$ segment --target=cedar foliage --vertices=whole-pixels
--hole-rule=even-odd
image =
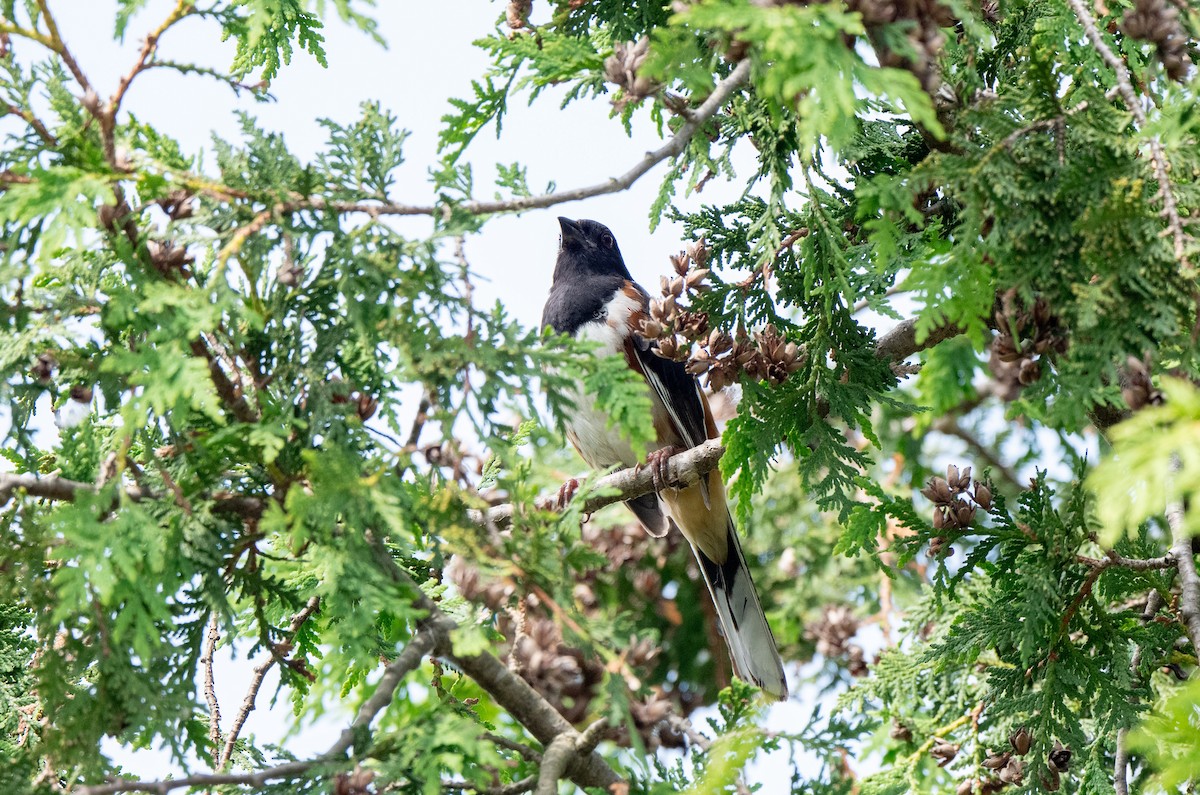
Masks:
[[[401,194],[394,180],[407,137],[393,110],[367,103],[358,119],[326,120],[327,148],[307,164],[245,114],[238,140],[214,141],[207,169],[169,136],[122,112],[124,86],[108,98],[88,82],[56,28],[57,0],[0,1],[0,82],[9,115],[0,156],[0,387],[8,421],[0,504],[0,789],[13,793],[132,790],[143,771],[116,769],[101,744],[164,745],[189,772],[233,775],[213,792],[552,792],[558,777],[594,786],[619,776],[631,792],[737,791],[740,770],[767,751],[797,792],[1161,791],[1196,786],[1196,669],[1200,600],[1192,542],[1200,527],[1200,409],[1194,217],[1200,193],[1195,56],[1200,14],[1187,2],[1049,0],[788,2],[739,0],[509,3],[494,36],[478,42],[493,65],[447,107],[428,197]],[[734,682],[688,553],[678,538],[648,539],[617,510],[581,523],[592,480],[561,514],[536,500],[575,467],[554,424],[566,386],[582,381],[635,440],[651,436],[645,394],[623,366],[474,303],[462,245],[496,214],[555,204],[529,187],[522,164],[497,165],[499,200],[478,199],[470,142],[555,87],[564,104],[613,99],[613,123],[682,137],[646,221],[681,221],[690,247],[666,273],[658,345],[713,385],[735,384],[741,401],[725,430],[723,460],[764,603],[788,661],[793,691],[838,694],[806,724],[767,733],[753,689]],[[322,29],[336,17],[377,36],[368,2],[182,0],[156,25],[140,0],[118,0],[113,35],[154,29],[129,78],[153,66],[265,96],[265,82],[298,57],[326,62]],[[215,725],[205,680],[213,645],[281,673],[281,691],[303,725],[338,700],[367,711],[328,756],[277,769],[292,754],[231,732],[233,704]],[[201,16],[216,22],[237,51],[228,69],[176,62],[156,38]],[[33,430],[47,400],[85,416],[42,448]],[[733,205],[707,206],[696,194],[721,177],[746,188]],[[510,503],[513,530],[479,522],[479,510]],[[524,679],[538,695],[532,706],[508,701],[503,688]],[[399,233],[390,217],[427,215],[425,236]],[[916,325],[910,345],[877,333],[905,317]],[[371,706],[383,670],[399,672],[394,696]],[[733,147],[753,149],[757,170],[734,174]],[[697,114],[712,91],[729,91],[710,117]],[[572,745],[555,712],[593,741]]]

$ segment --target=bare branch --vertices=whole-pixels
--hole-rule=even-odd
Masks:
[[[464,203],[463,208],[473,214],[485,214],[543,208],[562,203],[623,191],[632,186],[638,179],[661,161],[680,155],[690,140],[699,130],[724,104],[727,100],[749,77],[751,69],[750,59],[745,59],[738,63],[730,75],[718,83],[707,99],[696,108],[671,139],[660,148],[646,154],[641,161],[623,175],[595,185],[563,191],[501,201]]]
[[[442,785],[443,790],[449,792],[473,791],[483,795],[519,795],[534,789],[537,784],[537,775],[531,775],[510,784],[482,789],[477,785],[463,781],[452,781]]]
[[[1176,566],[1174,555],[1170,553],[1159,558],[1139,559],[1125,558],[1110,550],[1105,559],[1096,559],[1081,555],[1076,556],[1077,561],[1089,566],[1102,569],[1114,566],[1125,568],[1135,571],[1160,570]]]
[[[91,84],[80,68],[72,53],[65,45],[59,33],[56,21],[49,8],[47,0],[36,0],[38,6],[47,29],[48,35],[42,42],[60,57],[79,85],[86,92],[93,92]]]
[[[575,746],[579,735],[572,731],[560,734],[554,738],[544,753],[541,765],[539,770],[535,795],[557,795],[559,781],[563,776],[568,765],[575,753]]]
[[[214,611],[208,624],[205,647],[200,662],[203,670],[204,680],[204,692],[210,713],[210,722],[209,739],[212,744],[214,757],[218,754],[221,742],[220,722],[221,718],[218,699],[215,690],[215,680],[213,672],[213,662],[217,643],[220,637],[217,616]]]
[[[24,491],[28,496],[55,501],[73,501],[79,491],[95,492],[98,488],[95,484],[80,482],[53,475],[41,476],[0,473],[0,506],[6,504],[16,491]],[[214,510],[219,513],[234,514],[249,518],[261,516],[266,504],[264,500],[254,497],[234,495],[221,495],[214,498]],[[136,485],[124,487],[123,496],[131,501],[138,502],[160,499],[162,496]]]
[[[8,115],[12,115],[20,117],[30,125],[48,147],[55,148],[59,145],[55,136],[50,132],[46,126],[30,109],[24,108],[20,108],[11,104],[4,106]]]
[[[911,318],[900,323],[877,341],[876,348],[876,356],[895,362],[899,362],[916,353],[932,347],[946,340],[964,333],[964,329],[952,323],[944,324],[933,329],[919,343],[917,336],[917,319]]]
[[[525,727],[531,734],[548,748],[563,734],[578,736],[569,722],[522,678],[510,670],[495,656],[487,652],[462,658],[447,648],[439,650],[439,655],[456,666],[483,688],[502,707]],[[565,775],[581,786],[606,788],[620,780],[603,758],[589,750],[585,753],[582,747],[578,753],[572,754],[565,767]]]

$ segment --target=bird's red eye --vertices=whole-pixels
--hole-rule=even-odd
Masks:
[[[610,234],[604,233],[601,238],[601,244],[606,248],[613,248],[615,244],[614,237]]]

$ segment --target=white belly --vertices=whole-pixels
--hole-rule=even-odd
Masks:
[[[567,426],[567,434],[586,462],[593,468],[604,469],[614,465],[629,467],[638,463],[639,459],[628,439],[617,426],[611,423],[608,415],[597,409],[592,395],[575,394],[575,412]]]
[[[606,468],[613,465],[632,466],[644,457],[645,451],[639,456],[619,427],[611,422],[607,414],[597,409],[593,395],[578,390],[570,396],[575,408],[565,425],[568,435],[588,464],[594,468]],[[642,303],[619,291],[606,306],[603,315],[580,327],[576,335],[580,339],[597,343],[596,356],[624,356],[624,342],[628,332],[630,315],[642,308]]]

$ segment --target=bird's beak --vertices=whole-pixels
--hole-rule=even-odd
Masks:
[[[569,243],[576,242],[582,242],[585,238],[583,230],[578,223],[565,217],[559,217],[558,220],[560,224],[561,232],[561,243],[560,248],[565,249]]]

